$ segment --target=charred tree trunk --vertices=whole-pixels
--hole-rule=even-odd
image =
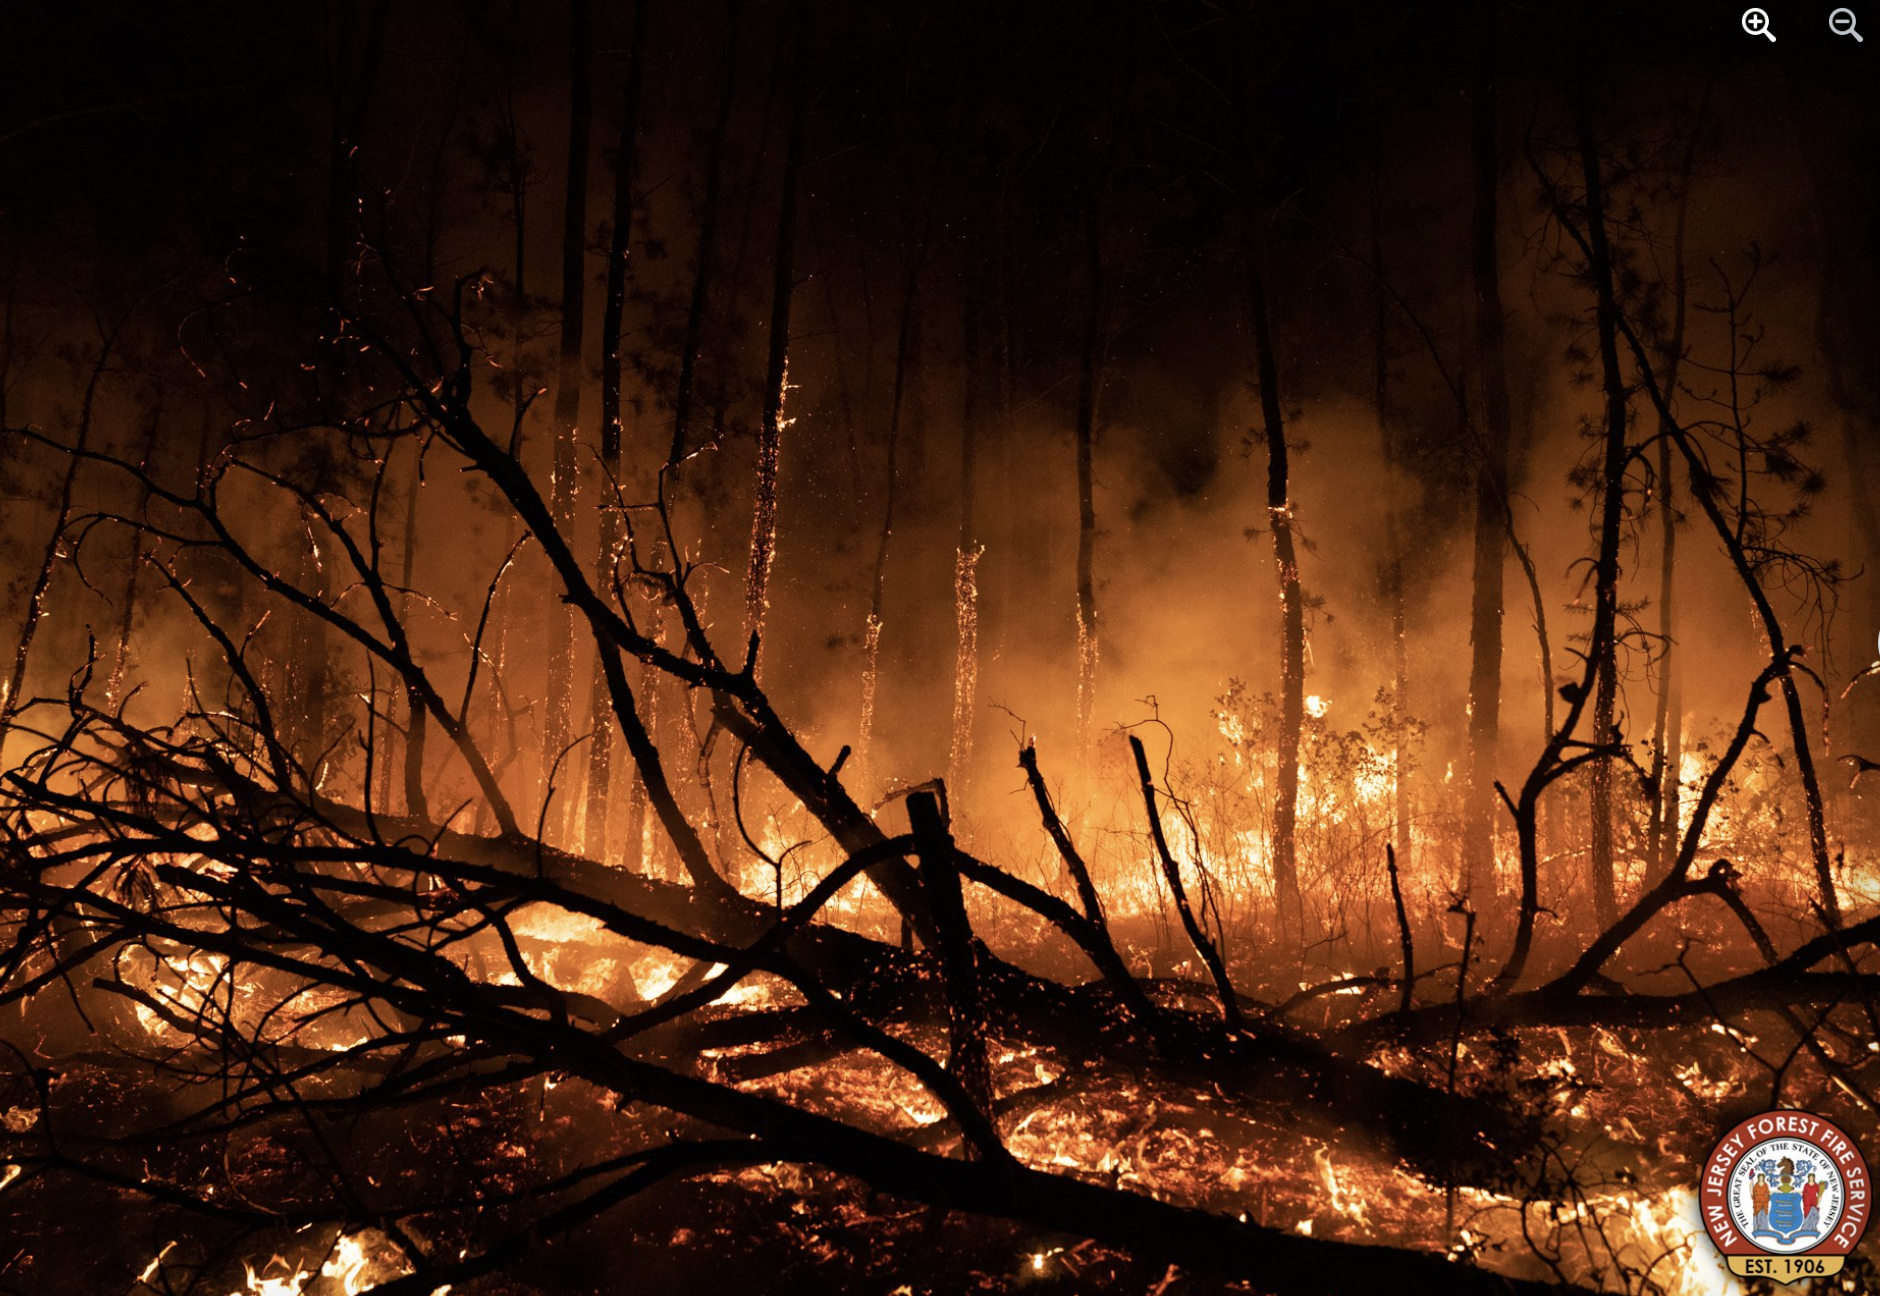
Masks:
[[[948,1036],[947,1072],[955,1078],[977,1111],[988,1118],[993,1110],[993,1089],[984,1009],[981,1003],[978,948],[964,904],[960,876],[954,865],[955,845],[942,809],[942,798],[925,790],[908,797],[907,812],[918,858],[921,889],[931,911],[947,1004]],[[997,1146],[977,1147],[969,1142],[968,1147],[985,1157],[1002,1158]]]
[[[905,279],[887,433],[883,508],[871,578],[869,610],[865,624],[861,707],[854,755],[861,780],[871,777],[871,755],[879,665],[879,653],[885,606],[886,574],[898,501],[899,451],[909,382],[918,367],[919,325],[918,283],[927,245],[928,230],[912,255]]]
[[[359,190],[355,174],[384,41],[389,7],[387,0],[370,0],[360,32],[355,4],[350,0],[338,6],[338,25],[332,54],[331,115],[327,139],[326,288],[331,300],[331,320],[315,370],[321,402],[332,410],[344,405],[353,358],[339,342],[351,304],[354,254],[360,243],[355,213]],[[290,670],[296,677],[295,727],[316,758],[322,753],[330,725],[329,650],[326,622],[316,617],[297,617],[293,622]],[[318,488],[330,489],[337,484],[338,462],[331,449],[319,447],[308,457]],[[310,551],[303,572],[319,585],[323,574],[317,551]]]
[[[622,382],[621,339],[633,221],[637,150],[648,0],[636,0],[629,46],[615,174],[612,224],[601,326],[600,463],[603,474],[596,581],[603,592],[619,589],[615,574],[624,534],[620,488],[623,471]],[[615,731],[609,709],[604,671],[597,660],[590,687],[590,728],[592,735],[587,776],[584,849],[588,855],[603,859],[609,855],[609,821],[613,792]],[[638,839],[628,842],[630,865],[638,862]]]
[[[1101,226],[1102,194],[1107,181],[1107,162],[1104,175],[1100,177],[1088,212],[1085,231],[1087,302],[1080,361],[1078,395],[1074,432],[1078,519],[1078,541],[1075,577],[1077,636],[1077,746],[1080,768],[1088,764],[1089,735],[1100,650],[1099,631],[1094,588],[1094,558],[1096,535],[1096,518],[1094,500],[1094,441],[1100,374],[1105,289]]]
[[[402,789],[407,813],[421,821],[429,821],[430,813],[424,778],[429,719],[426,710],[407,686],[405,693],[407,724],[402,765]],[[410,624],[415,561],[419,506],[421,495],[424,447],[420,444],[415,450],[406,494],[405,513],[406,534],[401,549],[399,616],[402,623]]]
[[[1304,708],[1304,612],[1289,491],[1289,459],[1278,387],[1278,370],[1259,244],[1250,240],[1248,247],[1248,292],[1268,467],[1266,508],[1274,552],[1281,613],[1281,713],[1277,747],[1272,860],[1282,926],[1298,929],[1303,919],[1296,858],[1296,830]]]
[[[1374,280],[1373,315],[1373,402],[1385,474],[1385,554],[1382,584],[1390,620],[1394,728],[1391,862],[1393,880],[1398,864],[1408,869],[1413,863],[1412,826],[1411,750],[1407,730],[1410,686],[1402,534],[1402,487],[1396,431],[1391,413],[1389,332],[1391,312],[1383,247],[1384,210],[1382,196],[1382,107],[1374,110],[1373,130],[1374,158],[1371,177],[1371,257]]]
[[[1660,511],[1661,550],[1658,689],[1654,718],[1653,761],[1651,780],[1654,798],[1649,846],[1654,877],[1664,875],[1671,863],[1671,846],[1678,828],[1682,781],[1682,683],[1677,648],[1676,569],[1677,527],[1674,445],[1668,433],[1659,442],[1657,461],[1658,507]],[[1667,355],[1665,392],[1675,391],[1676,352]],[[1682,332],[1683,292],[1678,290],[1676,334]]]
[[[124,684],[131,667],[133,633],[143,571],[149,556],[149,544],[145,533],[138,531],[131,536],[123,589],[116,645],[106,689],[107,706],[114,710],[125,697]],[[131,516],[142,519],[151,501],[150,463],[159,442],[164,410],[159,402],[150,412],[138,468],[144,480],[139,489],[137,509]]]
[[[979,532],[977,480],[981,409],[983,346],[981,331],[988,277],[985,270],[996,237],[988,228],[990,221],[981,214],[969,224],[966,245],[965,291],[961,306],[962,389],[958,499],[958,527],[954,559],[955,659],[947,778],[957,798],[966,793],[974,745],[974,722],[977,709],[980,600],[977,567],[984,549]],[[982,193],[999,192],[999,176],[996,145],[988,132],[982,132],[975,152],[968,161],[967,172]],[[983,90],[982,69],[992,55],[976,12],[969,19],[967,45],[973,52],[973,98]]]
[[[1617,690],[1617,634],[1619,562],[1628,430],[1628,393],[1618,356],[1618,321],[1611,252],[1606,229],[1601,162],[1590,109],[1592,33],[1583,26],[1578,38],[1575,116],[1580,165],[1583,179],[1587,251],[1586,272],[1596,293],[1596,332],[1605,403],[1602,463],[1599,479],[1601,506],[1598,555],[1595,567],[1595,611],[1588,652],[1597,675],[1593,717],[1595,756],[1591,766],[1591,881],[1597,921],[1603,930],[1617,919],[1613,850],[1613,766],[1607,749],[1618,739],[1614,726]]]
[[[794,250],[797,204],[797,179],[803,135],[807,54],[805,3],[798,0],[793,17],[795,56],[790,123],[784,163],[773,278],[772,304],[762,423],[759,430],[752,530],[746,584],[745,632],[750,645],[752,670],[757,670],[768,600],[768,584],[776,546],[779,463],[787,393],[791,306],[794,288]]]
[[[563,214],[560,321],[550,489],[551,506],[556,522],[567,532],[572,532],[578,493],[577,452],[583,371],[586,269],[586,224],[591,96],[590,59],[591,19],[589,0],[570,0],[568,158]],[[552,774],[571,742],[575,678],[575,611],[558,600],[549,617],[550,634],[541,760],[544,798],[555,796]],[[571,800],[565,799],[551,822],[571,823]]]
[[[1468,771],[1465,791],[1462,890],[1466,896],[1478,882],[1494,883],[1495,780],[1497,776],[1502,663],[1510,421],[1505,344],[1505,317],[1499,281],[1499,154],[1497,142],[1497,0],[1484,0],[1481,8],[1476,76],[1472,105],[1471,150],[1473,185],[1471,240],[1480,411],[1479,460],[1476,476],[1471,615],[1471,654]]]
[[[496,111],[497,144],[502,154],[502,183],[511,206],[511,258],[513,281],[506,313],[510,339],[509,357],[511,418],[506,453],[520,460],[524,450],[526,417],[531,398],[527,377],[527,215],[528,162],[524,153],[517,114],[514,69],[512,63]],[[507,672],[514,602],[508,591],[498,589],[494,623],[495,633],[489,675],[496,702],[502,707],[502,688]],[[514,515],[505,510],[503,520],[505,553],[513,548],[517,532]],[[480,803],[477,810],[478,831],[488,832],[493,823],[488,806]],[[519,755],[512,724],[504,724],[512,739],[504,759],[513,760]]]
[[[1678,511],[1676,503],[1675,440],[1666,418],[1660,417],[1656,480],[1661,542],[1657,684],[1651,778],[1653,801],[1648,853],[1654,878],[1661,878],[1671,870],[1679,824],[1682,753],[1682,687],[1677,640],[1676,572]],[[1684,350],[1688,300],[1685,243],[1691,181],[1707,112],[1710,87],[1707,83],[1704,100],[1695,117],[1681,167],[1672,247],[1670,331],[1665,343],[1658,381],[1665,402],[1675,402]]]
[[[979,294],[969,286],[962,309],[962,339],[964,368],[960,434],[959,523],[955,554],[954,577],[956,652],[948,767],[950,785],[958,796],[965,791],[974,742],[973,724],[977,705],[979,598],[976,568],[984,548],[978,536],[976,509],[976,460],[978,435],[980,367]],[[969,254],[973,264],[979,265],[978,247]],[[970,281],[975,287],[979,279],[975,272]]]
[[[697,366],[715,267],[724,149],[737,87],[737,59],[742,5],[734,2],[726,39],[725,62],[721,91],[706,146],[704,188],[699,216],[696,260],[674,398],[671,442],[667,457],[668,466],[679,464],[686,456],[697,375]]]
[[[16,317],[21,287],[19,242],[10,240],[7,262],[4,296],[4,306],[0,308],[0,430],[10,428],[11,394],[15,379]]]
[[[718,98],[704,146],[703,189],[698,210],[693,273],[673,395],[670,436],[661,483],[661,495],[669,498],[674,485],[672,472],[691,454],[691,426],[699,388],[698,373],[709,305],[719,272],[718,239],[724,204],[721,199],[725,167],[724,154],[738,87],[738,59],[744,9],[741,0],[732,0],[726,26],[722,74]],[[659,673],[649,669],[644,671],[648,727],[664,724],[675,737],[691,725],[693,713],[685,694]],[[639,851],[648,809],[658,812],[652,785],[639,777],[630,792],[627,833],[632,851]]]
[[[1303,600],[1293,528],[1289,459],[1265,275],[1265,242],[1255,185],[1255,164],[1247,124],[1251,117],[1243,52],[1234,64],[1232,153],[1248,316],[1267,461],[1266,515],[1273,545],[1280,609],[1280,731],[1277,736],[1271,857],[1281,930],[1303,933],[1303,913],[1297,866],[1296,833],[1304,711],[1305,640]]]

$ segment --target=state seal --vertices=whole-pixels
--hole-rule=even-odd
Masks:
[[[1706,1231],[1732,1272],[1741,1277],[1764,1277],[1782,1283],[1837,1274],[1866,1228],[1872,1204],[1868,1168],[1858,1147],[1842,1130],[1821,1117],[1802,1111],[1771,1111],[1745,1119],[1721,1137],[1704,1165],[1698,1203]]]

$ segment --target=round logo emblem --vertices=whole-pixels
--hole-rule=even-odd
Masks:
[[[1734,1274],[1743,1277],[1764,1277],[1782,1283],[1837,1274],[1865,1230],[1872,1205],[1868,1169],[1859,1149],[1842,1130],[1820,1117],[1801,1111],[1770,1111],[1742,1121],[1719,1140],[1705,1165],[1698,1200],[1706,1231]]]

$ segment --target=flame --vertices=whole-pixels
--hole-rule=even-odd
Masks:
[[[173,1016],[192,1021],[229,1012],[232,992],[225,975],[230,962],[226,956],[191,949],[168,954],[133,950],[121,970],[126,981],[145,992]],[[134,1002],[134,1013],[141,1027],[154,1038],[172,1040],[183,1034],[152,1006]]]
[[[320,1268],[321,1277],[339,1280],[347,1296],[355,1296],[365,1289],[367,1281],[363,1276],[371,1260],[360,1236],[352,1235],[339,1237],[332,1255]]]
[[[324,1296],[359,1296],[382,1284],[415,1272],[403,1250],[376,1228],[350,1234],[338,1234],[324,1255],[314,1254],[294,1261],[278,1253],[258,1267],[252,1262],[243,1263],[243,1285],[227,1296],[307,1296],[314,1291]],[[169,1290],[164,1274],[165,1261],[177,1244],[173,1240],[161,1249],[138,1276],[139,1285],[154,1290]],[[447,1296],[451,1288],[447,1285],[435,1288],[430,1296]]]
[[[139,1275],[138,1282],[143,1285],[149,1286],[160,1272],[164,1260],[168,1255],[178,1244],[176,1240],[172,1240],[159,1251]]]
[[[258,1276],[251,1266],[244,1266],[247,1280],[246,1288],[230,1293],[230,1296],[301,1296],[306,1282],[314,1276],[312,1272],[296,1270],[291,1276],[283,1277],[265,1278]]]
[[[1687,795],[1687,790],[1699,787],[1707,773],[1703,761],[1694,754],[1688,751],[1681,754],[1679,764],[1679,775],[1675,791],[1677,798],[1677,818],[1680,834],[1687,832],[1694,817],[1696,806],[1695,798]]]
[[[637,992],[641,998],[649,1002],[657,1000],[671,990],[690,969],[691,961],[662,950],[655,950],[637,961],[631,969]]]

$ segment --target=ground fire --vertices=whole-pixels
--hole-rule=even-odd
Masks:
[[[325,0],[308,6],[23,6],[4,22],[0,220],[0,607],[18,642],[0,671],[0,1292],[178,1296],[554,1296],[622,1292],[1593,1293],[1730,1296],[1797,1274],[1819,1291],[1874,1292],[1862,1150],[1880,1155],[1880,660],[1874,126],[1863,41],[1667,5],[1118,4]]]

